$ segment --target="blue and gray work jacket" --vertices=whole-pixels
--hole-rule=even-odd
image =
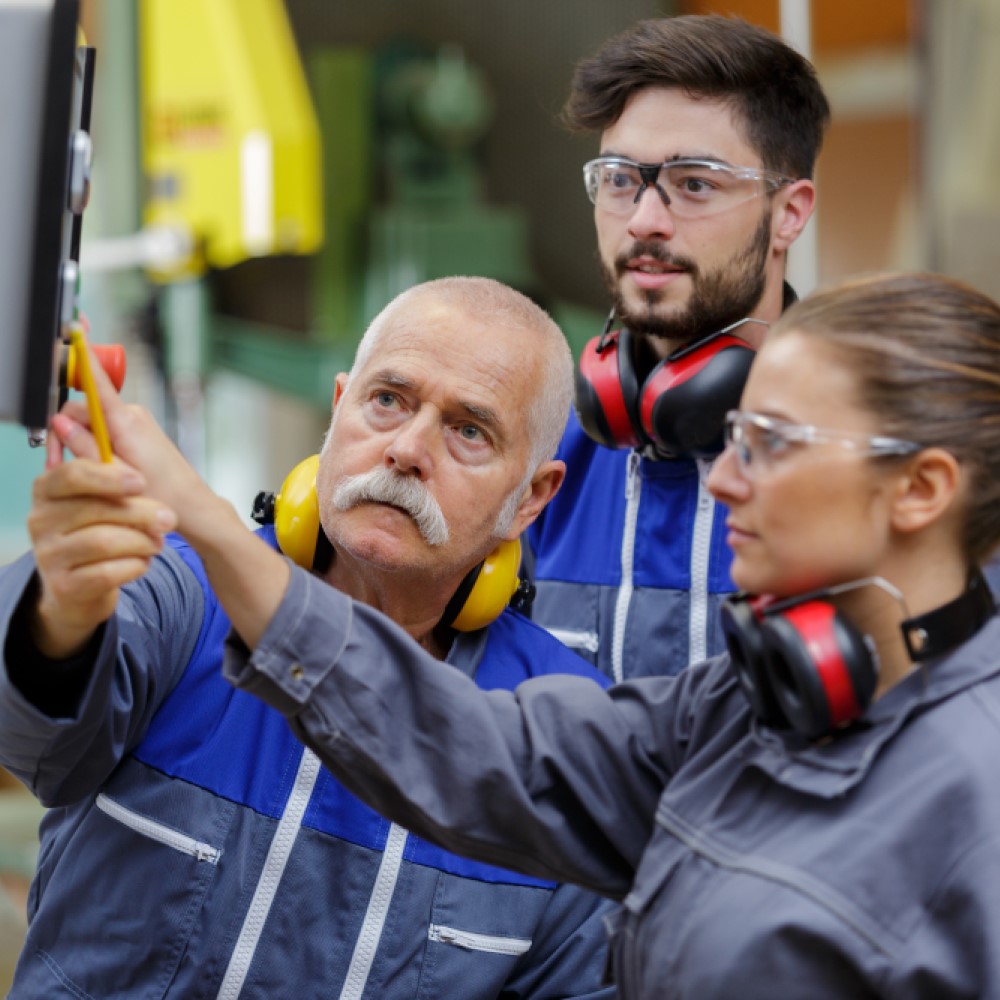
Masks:
[[[0,763],[19,776],[50,809],[42,821],[39,864],[29,899],[29,930],[10,998],[100,997],[351,998],[358,1000],[603,997],[610,993],[599,986],[606,938],[602,917],[608,905],[588,892],[463,859],[416,837],[364,806],[297,741],[279,712],[225,682],[219,669],[229,621],[214,598],[199,561],[181,540],[174,538],[143,579],[123,589],[116,614],[96,637],[77,705],[51,716],[16,685],[6,657],[0,675]],[[528,676],[565,670],[604,679],[521,615],[507,611],[486,630],[457,636],[443,671],[461,670],[484,688],[511,688]],[[33,562],[28,556],[0,571],[0,632],[7,652],[11,618],[33,580]]]
[[[731,554],[725,542],[725,508],[715,501],[705,486],[711,463],[704,460],[651,460],[634,451],[616,450],[597,444],[584,432],[572,413],[557,455],[568,466],[564,485],[527,534],[533,567],[531,574],[537,590],[531,617],[614,680],[651,675],[676,674],[686,666],[725,650],[718,618],[719,605],[734,588],[730,576]]]

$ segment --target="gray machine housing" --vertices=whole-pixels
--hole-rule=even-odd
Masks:
[[[89,190],[91,154],[89,119],[95,51],[78,43],[79,0],[0,0],[0,298],[4,319],[0,332],[0,420],[24,424],[33,443],[44,441],[44,430],[60,399],[58,367],[63,340],[76,313],[80,228]]]

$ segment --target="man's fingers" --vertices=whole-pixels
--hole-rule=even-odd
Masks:
[[[164,543],[162,536],[149,534],[137,528],[126,528],[119,526],[97,526],[76,532],[71,536],[64,536],[47,546],[40,546],[38,554],[39,566],[44,568],[46,579],[81,579],[107,587],[119,586],[124,580],[115,568],[127,563],[143,562],[148,568],[149,561],[161,551]]]
[[[103,463],[97,460],[97,455],[89,453],[93,442],[92,437],[88,442],[86,432],[77,425],[77,430],[67,436],[64,443],[75,455],[82,451],[78,461],[62,463],[55,467],[48,469],[36,479],[33,485],[33,498],[36,503],[53,499],[81,498],[89,496],[107,499],[134,496],[142,493],[145,487],[145,480],[136,470],[123,462]]]
[[[151,558],[132,555],[119,559],[105,560],[76,567],[55,569],[42,575],[41,610],[43,614],[53,615],[62,623],[71,627],[82,627],[88,632],[107,619],[114,612],[120,587],[140,578],[148,571]]]
[[[84,525],[67,533],[46,533],[32,540],[48,613],[69,622],[84,623],[91,626],[103,619],[100,614],[95,618],[93,608],[108,605],[108,614],[113,609],[119,587],[140,577],[147,571],[152,560],[162,549],[165,541],[161,533],[147,531],[142,524],[135,526],[105,523]]]
[[[77,458],[87,458],[99,460],[100,454],[96,441],[90,431],[85,428],[83,424],[69,417],[66,413],[61,411],[52,418],[52,428],[63,445]]]
[[[116,498],[106,499],[86,497],[80,498],[70,496],[62,498],[47,497],[48,502],[36,504],[29,513],[27,522],[29,531],[33,538],[40,540],[47,536],[69,536],[86,529],[98,530],[102,527],[132,529],[154,538],[160,538],[176,526],[176,517],[172,511],[155,501],[144,498]]]
[[[45,443],[46,453],[44,467],[46,470],[55,468],[63,463],[63,447],[62,442],[56,433],[51,432],[47,434]]]
[[[80,399],[69,399],[63,405],[59,413],[67,416],[71,419],[84,426],[89,428],[89,412],[86,403]]]

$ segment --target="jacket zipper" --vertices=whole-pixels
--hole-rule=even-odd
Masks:
[[[395,824],[391,824],[365,917],[358,937],[339,1000],[359,1000],[363,996],[397,882],[408,834],[404,829]]]
[[[616,601],[613,629],[611,658],[613,679],[617,683],[624,679],[623,655],[625,631],[633,589],[634,551],[637,521],[641,490],[640,457],[638,452],[632,450],[628,457],[625,491],[626,506],[621,555],[621,582]]]
[[[549,628],[549,633],[555,638],[568,647],[575,650],[583,650],[592,654],[597,652],[599,648],[599,638],[596,631]]]
[[[217,996],[221,1000],[235,1000],[240,994],[267,918],[300,827],[320,770],[320,762],[314,753],[307,749],[303,751],[293,787],[272,840],[238,939]]]
[[[217,864],[222,851],[207,844],[197,840],[161,823],[128,809],[101,792],[95,800],[96,806],[108,816],[136,832],[148,838],[201,861]]]
[[[431,941],[452,945],[468,950],[512,956],[518,956],[527,952],[532,947],[532,941],[528,939],[505,937],[460,930],[443,925],[431,924],[428,931],[428,936]]]
[[[691,580],[689,618],[689,664],[700,662],[708,657],[708,583],[712,533],[716,504],[706,485],[713,463],[709,460],[699,459],[697,463],[699,478],[699,485],[692,545],[690,570]]]

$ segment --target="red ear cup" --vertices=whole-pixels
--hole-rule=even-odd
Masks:
[[[720,618],[730,655],[731,665],[755,713],[765,724],[793,729],[809,739],[815,739],[860,717],[872,701],[878,682],[879,667],[875,645],[827,600],[833,595],[848,589],[876,584],[901,599],[900,593],[879,578],[868,578],[789,599],[740,594],[729,597],[722,605]],[[917,617],[907,617],[899,626],[913,663],[944,654],[975,634],[997,612],[994,600],[979,570],[972,573],[966,589],[956,599]]]
[[[755,353],[745,341],[723,333],[675,352],[655,366],[648,377],[642,378],[636,369],[630,331],[624,329],[592,339],[582,352],[576,374],[576,409],[582,427],[592,439],[609,448],[632,448],[654,445],[664,456],[712,457],[722,452],[724,420],[727,411],[737,408]]]
[[[642,439],[636,411],[639,383],[631,358],[629,335],[626,329],[610,334],[592,338],[584,348],[576,372],[575,408],[582,427],[591,438],[604,446],[614,448],[633,448],[645,443]]]
[[[760,621],[761,607],[769,598],[733,599],[724,602],[720,610],[720,621],[734,671],[755,715],[765,723],[776,728],[787,728],[788,724],[780,704],[776,698],[770,682]]]
[[[772,692],[791,728],[812,740],[858,718],[869,705],[877,684],[878,670],[873,650],[860,631],[831,605],[822,601],[809,601],[766,616],[760,629]]]
[[[719,616],[734,670],[757,718],[774,728],[790,728],[812,740],[859,717],[871,702],[878,679],[877,659],[868,639],[828,602],[808,598],[797,604],[766,596],[737,595],[725,601]]]
[[[690,350],[676,352],[656,366],[641,387],[638,409],[642,431],[666,454],[712,458],[724,449],[723,431],[725,415],[729,410],[737,408],[755,353],[746,342],[730,335],[721,335]]]

